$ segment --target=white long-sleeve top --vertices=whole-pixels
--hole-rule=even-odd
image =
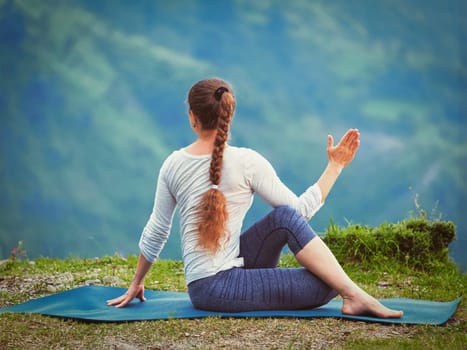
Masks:
[[[240,237],[244,218],[252,203],[255,192],[273,207],[288,205],[294,208],[308,220],[320,209],[322,198],[320,188],[316,183],[308,188],[302,195],[298,196],[282,183],[270,163],[258,153],[250,149],[231,146],[227,146],[224,151],[223,168],[219,190],[223,192],[226,198],[229,217],[227,225],[229,236],[216,254],[212,255],[197,245],[198,238],[196,209],[203,195],[210,188],[209,171],[211,155],[193,155],[182,149],[173,152],[162,165],[158,178],[153,210],[148,221],[143,230],[139,243],[140,251],[148,261],[153,262],[158,258],[171,230],[172,221],[176,207],[179,209],[182,256],[183,257],[186,283],[210,276],[229,268],[243,266],[243,259],[238,257]]]

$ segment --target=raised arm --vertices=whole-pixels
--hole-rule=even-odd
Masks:
[[[336,146],[333,145],[334,141],[332,135],[328,135],[328,144],[327,148],[328,158],[328,164],[317,183],[320,188],[322,196],[322,202],[324,202],[334,184],[344,167],[348,165],[353,159],[360,145],[360,132],[356,129],[349,129]]]

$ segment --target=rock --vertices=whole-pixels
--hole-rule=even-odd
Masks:
[[[103,283],[106,285],[115,285],[124,283],[124,281],[119,278],[115,276],[105,276],[103,279]]]
[[[382,280],[383,281],[379,281],[377,285],[379,286],[377,287],[384,288],[388,287],[392,285],[390,282]]]
[[[48,285],[47,287],[47,291],[51,293],[55,293],[57,290],[57,288],[56,287],[52,285]]]
[[[97,279],[93,279],[95,280],[86,280],[85,283],[86,286],[91,286],[97,284],[101,284],[101,280]]]
[[[58,283],[66,284],[70,284],[74,281],[74,277],[72,273],[70,272],[66,272],[59,276],[57,280]]]

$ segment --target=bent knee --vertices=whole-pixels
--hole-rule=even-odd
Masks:
[[[296,228],[303,225],[307,223],[306,219],[294,208],[288,205],[284,205],[275,208],[272,213],[275,222],[280,226],[291,228]]]
[[[282,205],[275,208],[274,209],[272,213],[276,216],[282,217],[283,218],[285,217],[298,216],[302,217],[301,216],[296,209],[288,205]]]

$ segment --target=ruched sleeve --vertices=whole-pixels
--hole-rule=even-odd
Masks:
[[[319,187],[316,183],[308,187],[299,197],[294,193],[281,181],[276,172],[268,160],[255,151],[251,150],[252,153],[246,170],[247,180],[252,190],[273,207],[287,205],[297,210],[302,216],[308,220],[322,207],[322,195]]]
[[[171,193],[169,189],[167,180],[169,175],[168,173],[170,158],[169,156],[162,166],[159,173],[155,195],[153,210],[142,232],[139,243],[139,247],[142,254],[148,261],[153,262],[157,259],[167,240],[171,230],[172,222],[175,210],[176,204],[175,198]]]

